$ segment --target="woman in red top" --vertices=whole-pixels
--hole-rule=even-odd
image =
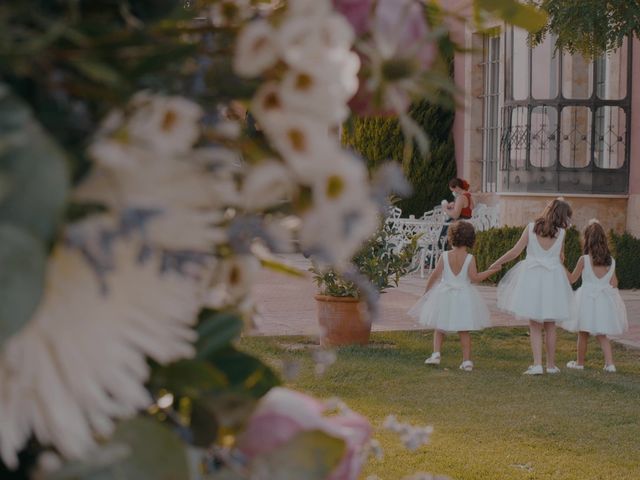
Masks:
[[[441,230],[438,241],[441,248],[446,250],[450,247],[446,244],[449,225],[449,223],[459,219],[470,219],[472,216],[472,211],[474,206],[470,191],[468,191],[470,187],[468,181],[458,178],[454,178],[449,181],[449,187],[455,198],[454,202],[448,202],[444,199],[442,203],[444,211],[449,217],[446,221]]]
[[[449,187],[455,198],[455,202],[449,202],[444,206],[444,210],[451,220],[466,219],[472,218],[473,202],[470,192],[468,191],[470,186],[467,181],[459,178],[455,178],[449,181]]]

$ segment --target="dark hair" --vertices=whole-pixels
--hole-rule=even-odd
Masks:
[[[464,246],[469,248],[473,248],[475,241],[475,230],[473,226],[470,222],[459,220],[449,225],[448,232],[448,239],[450,244],[454,247],[460,247]]]
[[[608,246],[607,237],[603,227],[598,222],[594,222],[587,226],[584,232],[584,241],[583,254],[590,255],[594,266],[610,266],[612,262],[611,254]]]
[[[449,188],[455,188],[457,187],[462,189],[466,191],[468,191],[470,187],[470,185],[466,180],[459,178],[454,178],[449,181]]]
[[[542,237],[554,238],[558,235],[558,230],[562,228],[568,228],[570,224],[570,220],[572,216],[572,208],[567,202],[559,198],[560,199],[555,199],[547,205],[540,217],[535,220],[534,227],[534,232]]]

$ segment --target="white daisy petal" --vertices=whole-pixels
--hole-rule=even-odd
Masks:
[[[32,321],[20,332],[11,338],[0,354],[0,411],[3,415],[3,427],[0,431],[0,451],[4,462],[11,467],[16,465],[15,453],[21,449],[32,430],[43,443],[52,443],[65,457],[80,458],[94,443],[94,432],[105,436],[113,430],[113,418],[131,415],[150,404],[151,399],[144,387],[149,371],[145,358],[149,357],[162,363],[192,355],[195,336],[192,327],[202,304],[207,283],[205,276],[198,280],[185,277],[174,271],[162,271],[160,258],[154,255],[141,264],[138,259],[140,247],[138,242],[119,240],[113,246],[117,268],[112,276],[103,278],[103,284],[78,250],[60,246],[54,251],[47,274],[45,295]]]
[[[278,162],[272,161],[267,161],[257,165],[249,170],[243,184],[241,198],[242,198],[246,209],[251,211],[255,210],[259,211],[280,204],[291,197],[295,186],[289,170],[285,166]]]
[[[273,29],[266,20],[257,20],[251,22],[241,31],[236,44],[236,49],[234,59],[234,70],[240,75],[246,77],[254,77],[276,64],[278,58]]]

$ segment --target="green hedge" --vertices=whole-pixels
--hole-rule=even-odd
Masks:
[[[618,234],[612,231],[610,235],[610,244],[613,255],[616,259],[616,271],[621,289],[631,289],[640,288],[640,262],[638,258],[640,250],[640,239],[634,237],[628,233]],[[484,270],[514,245],[520,237],[524,227],[500,227],[477,233],[475,246],[473,250],[479,272]],[[572,271],[582,253],[580,233],[573,227],[567,231],[564,248],[565,256],[565,266]],[[519,258],[506,264],[500,272],[490,279],[497,283],[516,262],[524,258],[526,250]]]
[[[491,264],[516,244],[522,233],[524,227],[500,227],[477,233],[475,246],[473,252],[477,263],[478,271],[486,270]],[[582,254],[579,231],[572,227],[567,232],[565,239],[564,251],[565,255],[565,266],[570,270],[574,268],[578,259]],[[490,278],[497,283],[505,274],[508,270],[525,257],[526,249],[517,259],[504,265],[502,270]]]
[[[610,232],[610,242],[612,253],[616,261],[616,272],[619,282],[619,288],[624,289],[633,289],[640,288],[640,239],[634,237],[628,233],[618,234]]]

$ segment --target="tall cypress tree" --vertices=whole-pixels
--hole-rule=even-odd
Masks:
[[[439,204],[442,199],[450,196],[448,181],[455,176],[456,170],[452,128],[454,113],[450,108],[423,101],[413,105],[410,113],[412,117],[425,131],[430,141],[429,153],[425,157],[415,145],[412,157],[405,167],[405,174],[413,188],[412,196],[399,202],[399,206],[405,215],[413,214],[417,216]],[[343,136],[343,143],[352,148],[366,159],[369,169],[373,170],[377,166],[389,160],[402,164],[404,140],[398,121],[394,119],[381,117],[356,118],[350,128],[345,129]]]

